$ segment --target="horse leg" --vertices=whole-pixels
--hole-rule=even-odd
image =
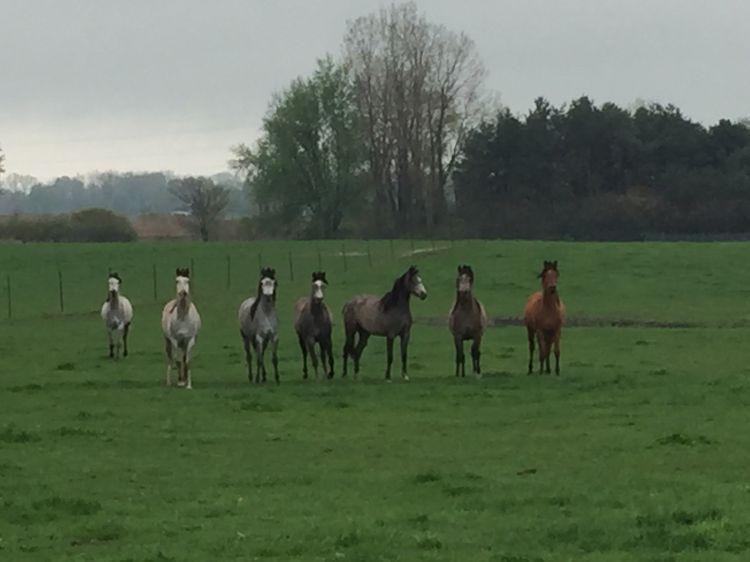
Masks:
[[[241,336],[245,353],[245,357],[248,371],[248,379],[251,384],[253,382],[252,369],[252,355],[251,351],[250,338],[246,337],[242,331],[240,331]]]
[[[534,331],[531,327],[527,326],[527,332],[529,353],[528,372],[527,374],[530,375],[533,373],[533,367],[534,343]]]
[[[409,380],[408,371],[407,353],[408,349],[408,345],[410,337],[410,332],[407,330],[401,334],[400,338],[401,358],[401,372],[403,380],[407,381]]]
[[[540,331],[537,335],[537,343],[539,350],[539,354],[538,352],[540,364],[539,369],[539,375],[543,374],[545,359],[545,341],[543,336]]]
[[[556,335],[554,343],[555,365],[555,371],[556,375],[560,376],[560,339],[561,335],[559,331]]]
[[[481,376],[480,358],[481,354],[480,349],[482,339],[481,335],[477,335],[474,339],[471,349],[473,368],[473,373],[478,376]]]
[[[387,336],[386,342],[387,358],[387,363],[385,375],[386,381],[391,382],[391,368],[393,360],[393,351],[394,337]]]
[[[454,335],[455,355],[455,376],[459,378],[462,365],[464,361],[463,344],[463,339],[458,335]]]
[[[257,335],[255,341],[256,363],[256,372],[255,383],[260,385],[261,380],[265,380],[264,366],[263,357],[264,347],[262,338]]]
[[[351,354],[353,359],[354,343],[354,331],[347,326],[345,326],[345,343],[343,349],[343,364],[342,377],[346,377],[348,370],[348,359]]]
[[[192,389],[191,368],[191,361],[192,349],[194,345],[195,340],[193,338],[187,345],[184,357],[183,366],[185,371],[186,387],[188,390]]]
[[[173,363],[172,346],[171,341],[167,338],[165,338],[165,347],[167,358],[166,382],[166,386],[171,386],[171,371]]]
[[[544,334],[545,342],[545,356],[546,374],[551,374],[550,361],[550,357],[552,349],[553,339],[554,336],[550,336],[549,334]]]
[[[370,334],[362,330],[358,331],[359,337],[355,350],[353,358],[354,362],[354,370],[356,376],[359,372],[360,364],[360,359],[363,351],[367,344]]]
[[[333,348],[332,339],[329,334],[327,339],[321,344],[323,349],[321,350],[321,354],[326,353],[328,357],[328,378],[331,379],[334,377],[334,363]]]
[[[280,381],[278,369],[278,352],[279,338],[276,333],[272,342],[272,365],[273,363],[275,381],[277,385],[280,384]],[[316,371],[316,379],[317,377],[317,369]]]
[[[301,349],[303,358],[303,379],[308,379],[307,356],[308,351],[307,346],[303,337],[299,334],[298,339],[299,345]]]
[[[109,356],[110,358],[114,358],[114,345],[113,334],[113,330],[108,330],[109,352]]]
[[[317,381],[319,380],[318,365],[318,359],[317,354],[315,348],[315,339],[309,338],[306,343],[307,347],[311,360],[315,376],[315,380]]]
[[[126,323],[124,327],[123,336],[123,357],[127,357],[128,355],[128,346],[127,344],[130,325],[130,323]]]

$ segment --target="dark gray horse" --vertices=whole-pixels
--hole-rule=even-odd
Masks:
[[[309,297],[300,298],[295,304],[295,327],[303,357],[303,378],[308,379],[307,355],[310,355],[316,379],[318,379],[318,359],[316,354],[315,345],[319,344],[321,361],[324,370],[328,369],[327,375],[330,380],[334,375],[334,362],[332,348],[332,324],[330,310],[324,302],[324,291],[327,286],[326,272],[313,272],[312,277],[311,292]]]
[[[449,330],[453,336],[456,352],[456,361],[455,376],[465,376],[464,340],[472,340],[471,354],[472,358],[472,369],[475,375],[481,376],[480,357],[480,351],[481,341],[488,324],[487,316],[483,305],[473,294],[474,273],[471,267],[467,265],[458,266],[458,274],[456,282],[456,298],[449,317]]]
[[[343,314],[346,337],[343,353],[343,376],[347,375],[347,363],[349,355],[353,358],[355,376],[359,371],[360,358],[371,334],[386,337],[387,361],[385,376],[387,381],[391,381],[391,367],[393,359],[393,344],[396,337],[400,337],[402,377],[408,381],[407,364],[407,352],[412,322],[410,307],[410,296],[414,295],[423,300],[427,297],[427,293],[416,267],[412,265],[403,275],[396,279],[391,290],[383,296],[367,295],[357,296],[343,306]],[[355,346],[355,334],[360,336]]]

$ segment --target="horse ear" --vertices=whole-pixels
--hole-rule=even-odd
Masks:
[[[558,265],[558,261],[556,260],[552,262],[552,266],[555,271],[557,271]]]

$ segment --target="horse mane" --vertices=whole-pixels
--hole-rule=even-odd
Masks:
[[[262,280],[265,278],[271,278],[277,286],[278,283],[275,277],[275,269],[265,267],[261,269],[260,279],[259,279],[257,288],[256,297],[250,308],[250,316],[251,322],[254,318],[262,296]],[[276,290],[271,298],[275,305],[276,299]]]
[[[122,280],[118,273],[116,272],[110,272],[108,275],[108,279],[115,279],[119,282],[118,283],[122,284]]]
[[[418,271],[416,267],[412,265],[407,271],[394,281],[392,289],[383,296],[379,301],[380,307],[383,311],[388,311],[397,305],[401,297],[404,292],[408,298],[409,292],[405,285],[406,280],[418,274]]]
[[[184,277],[189,279],[190,275],[190,273],[189,268],[177,268],[176,271],[176,276],[179,277]]]
[[[312,275],[312,282],[314,283],[317,281],[321,281],[327,285],[328,283],[326,278],[326,274],[323,270],[318,272],[313,272]]]

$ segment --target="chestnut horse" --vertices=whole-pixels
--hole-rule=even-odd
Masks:
[[[529,297],[524,310],[524,322],[527,329],[529,352],[528,374],[533,373],[534,340],[535,336],[539,346],[540,374],[542,373],[546,363],[546,373],[550,374],[550,351],[554,345],[555,363],[555,373],[559,376],[560,340],[562,327],[565,317],[565,307],[560,298],[557,289],[559,273],[556,261],[550,262],[545,260],[543,269],[539,276],[542,282],[542,291],[535,292]]]

